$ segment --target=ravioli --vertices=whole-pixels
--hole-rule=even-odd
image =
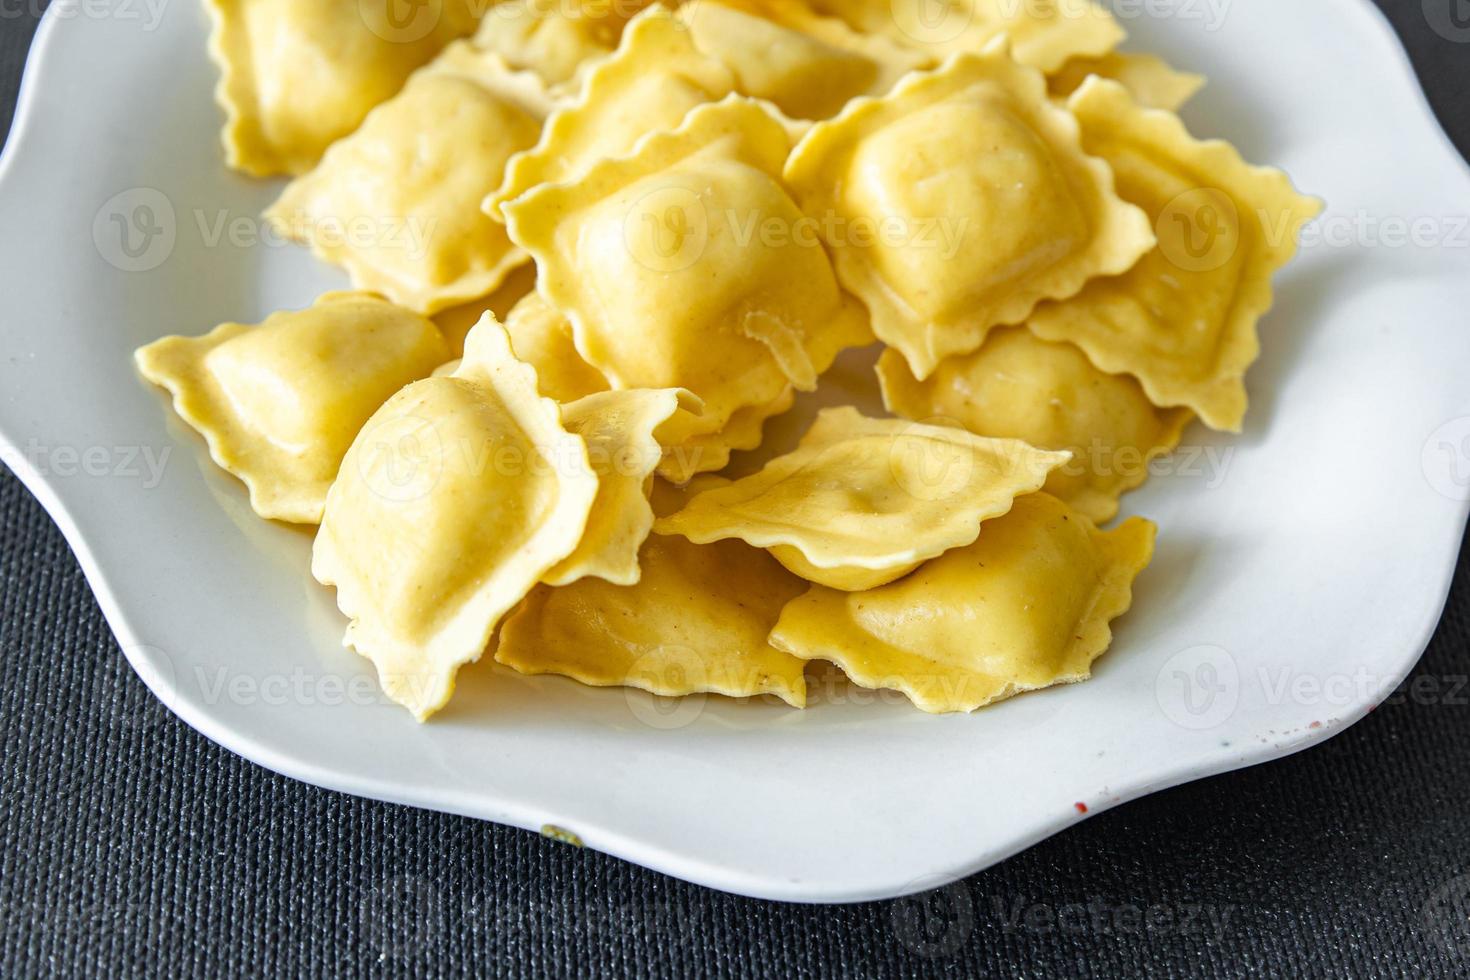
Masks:
[[[898,690],[926,713],[967,712],[1022,692],[1088,679],[1092,664],[1112,643],[1111,621],[1129,610],[1133,581],[1151,559],[1156,528],[1137,517],[1106,533],[1050,495],[1039,493],[1017,499],[1009,514],[989,522],[975,543],[932,560],[906,579],[872,591],[850,594],[817,586],[785,608],[769,639],[773,646],[802,658],[834,661],[853,683],[865,688]]]
[[[491,5],[473,39],[477,47],[497,53],[514,68],[534,71],[550,85],[563,85],[572,81],[581,68],[606,56],[615,49],[630,15],[644,0],[510,0]]]
[[[793,573],[831,588],[852,591],[870,589],[898,579],[931,558],[974,541],[984,521],[1007,513],[1016,497],[1036,491],[1045,483],[1048,473],[1068,460],[1068,454],[1039,450],[1018,441],[983,438],[956,428],[861,416],[853,407],[824,409],[794,452],[776,458],[754,475],[694,497],[684,509],[655,523],[657,534],[682,535],[699,544],[735,538],[767,550]]]
[[[277,312],[258,325],[224,323],[202,337],[166,337],[136,351],[135,359],[142,376],[170,391],[176,412],[205,438],[215,462],[247,484],[253,509],[264,518],[307,524],[320,522],[326,495],[355,436],[371,415],[402,386],[428,376],[450,353],[434,323],[367,293],[336,292],[323,295],[307,310]]]
[[[642,577],[635,586],[618,586],[599,579],[585,579],[564,588],[538,587],[503,625],[495,660],[524,674],[559,674],[593,686],[629,686],[667,697],[711,692],[736,698],[773,694],[796,708],[806,706],[805,661],[771,647],[766,638],[785,604],[803,593],[805,585],[765,553],[735,540],[700,546],[681,538],[649,536],[640,554]],[[677,507],[682,495],[660,481],[653,494],[659,511]],[[724,481],[702,476],[691,487],[696,491]]]
[[[757,104],[734,96],[692,111],[677,131],[650,136],[633,156],[602,162],[575,184],[542,186],[503,207],[512,239],[536,258],[539,294],[571,320],[576,348],[616,388],[686,388],[702,399],[707,432],[719,431],[739,408],[773,403],[789,385],[809,391],[843,347],[867,345],[871,338],[862,306],[839,288],[827,252],[814,236],[765,234],[762,228],[794,229],[803,219],[778,176],[790,144],[784,126]]]
[[[490,293],[528,257],[510,242],[503,227],[479,211],[486,184],[493,185],[511,155],[536,143],[549,103],[541,80],[531,73],[513,73],[496,54],[476,51],[468,42],[458,42],[411,78],[400,94],[372,111],[357,132],[333,145],[315,170],[291,183],[265,216],[284,235],[309,245],[320,258],[345,267],[357,286],[378,291],[407,307],[429,315]]]
[[[1074,345],[1042,341],[1021,326],[993,331],[982,348],[972,354],[946,359],[926,381],[916,381],[899,354],[887,350],[876,365],[886,408],[913,420],[952,422],[983,436],[1017,439],[1042,448],[1071,451],[1072,460],[1052,472],[1043,488],[1099,524],[1113,519],[1119,508],[1119,496],[1145,482],[1151,461],[1176,447],[1193,414],[1186,409],[1155,408],[1134,378],[1102,372]]]
[[[735,82],[728,68],[697,50],[687,29],[664,7],[654,6],[631,21],[616,52],[590,68],[574,101],[552,113],[536,145],[510,159],[499,188],[483,200],[485,213],[501,217],[503,205],[539,185],[575,181],[604,159],[627,155],[647,134],[676,128],[691,109],[734,92]]]
[[[1008,38],[1017,62],[1050,73],[1072,58],[1103,55],[1117,46],[1126,35],[1112,14],[1092,0],[816,0],[814,6],[822,12],[844,18],[859,30],[881,34],[930,55],[936,61],[957,53],[980,51],[1004,34]]]
[[[535,267],[529,263],[513,269],[493,292],[461,305],[442,310],[434,315],[433,319],[457,357],[462,354],[465,340],[470,330],[489,312],[509,329],[508,315],[527,296],[535,293]]]
[[[732,452],[753,450],[761,446],[764,424],[771,418],[789,411],[795,401],[795,390],[789,386],[772,402],[738,408],[721,429],[715,432],[696,431],[683,440],[675,441],[668,446],[658,472],[664,479],[676,484],[684,484],[697,474],[720,470],[728,466]],[[697,419],[694,429],[701,428]]]
[[[1054,98],[1067,98],[1092,74],[1116,81],[1123,85],[1140,105],[1173,111],[1179,109],[1206,85],[1205,76],[1176,70],[1161,58],[1150,54],[1114,52],[1099,57],[1072,59],[1048,78],[1049,91]]]
[[[422,721],[442,707],[451,695],[458,668],[479,658],[501,618],[580,543],[600,484],[581,438],[565,430],[557,404],[538,395],[534,369],[514,358],[505,331],[488,315],[469,335],[463,364],[453,376],[421,380],[402,390],[373,415],[354,442],[331,489],[313,551],[312,573],[320,583],[336,587],[338,605],[350,621],[344,642],[375,663],[383,691]]]
[[[373,107],[394,95],[414,70],[430,60],[449,42],[474,30],[484,4],[475,0],[439,0],[430,8],[413,9],[406,20],[390,19],[387,4],[344,2],[340,0],[205,0],[213,22],[210,51],[222,74],[215,94],[227,117],[223,138],[228,166],[258,177],[303,173],[313,168],[331,143],[355,130]]]
[[[817,16],[799,0],[701,0],[683,5],[677,13],[681,22],[687,25],[696,47],[732,70],[739,91],[750,97],[767,100],[795,119],[824,119],[836,114],[852,97],[885,94],[904,74],[927,66],[927,56],[902,46],[883,35],[858,34],[838,18]]]
[[[506,319],[505,326],[518,358],[533,365],[537,371],[541,393],[561,402],[571,402],[589,395],[609,389],[607,379],[583,359],[576,349],[570,322],[535,292],[531,292],[513,307]]]
[[[1156,405],[1188,407],[1213,429],[1239,432],[1248,403],[1244,374],[1260,353],[1256,324],[1273,303],[1271,276],[1295,255],[1299,230],[1321,211],[1321,202],[1298,194],[1282,171],[1248,165],[1228,142],[1195,140],[1175,114],[1141,108],[1120,84],[1093,77],[1068,102],[1082,126],[1084,146],[1113,165],[1121,195],[1148,212],[1160,244],[1124,275],[1095,281],[1068,302],[1040,305],[1028,323],[1041,338],[1076,343],[1104,372],[1133,374]]]
[[[817,124],[794,150],[784,172],[805,212],[823,229],[843,285],[867,303],[877,337],[904,354],[916,376],[926,378],[944,357],[976,350],[992,327],[1022,322],[1040,300],[1071,297],[1094,277],[1125,272],[1156,242],[1145,213],[1118,198],[1108,166],[1083,154],[1074,120],[1047,98],[1043,76],[1010,60],[999,45],[982,56],[959,55],[935,72],[909,75],[884,99],[856,101],[835,119]]]
[[[564,407],[562,420],[567,430],[583,438],[589,459],[600,483],[585,532],[575,551],[542,578],[551,586],[565,586],[584,578],[595,577],[617,585],[636,585],[640,576],[638,554],[654,523],[654,514],[649,499],[655,469],[662,460],[664,448],[658,437],[659,430],[679,411],[699,408],[686,392],[677,389],[608,391],[591,394]]]

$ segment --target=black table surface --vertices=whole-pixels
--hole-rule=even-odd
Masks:
[[[0,471],[0,976],[429,974],[550,973],[885,975],[1114,975],[1144,971],[1181,975],[1470,974],[1470,551],[1463,552],[1445,617],[1407,692],[1320,748],[1273,763],[1195,783],[1116,808],[942,892],[894,902],[838,907],[790,906],[731,897],[519,830],[340,795],[284,779],[226,752],[166,713],[127,666],[62,535],[17,480]],[[1470,30],[1444,29],[1447,8],[1470,18],[1466,0],[1379,0],[1407,45],[1443,123],[1462,150],[1470,153]],[[22,64],[42,0],[0,0],[0,133],[7,132]],[[1445,204],[1463,214],[1470,201]]]

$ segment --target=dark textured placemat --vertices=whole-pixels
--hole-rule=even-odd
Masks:
[[[732,898],[518,830],[332,794],[280,778],[225,752],[167,715],[125,664],[61,535],[8,470],[0,472],[0,976],[420,974],[624,971],[655,975],[1016,973],[1029,976],[1148,971],[1212,976],[1470,973],[1470,666],[1470,569],[1464,556],[1446,616],[1410,690],[1326,745],[1284,761],[1182,787],[1112,810],[989,871],[923,899],[837,908],[793,907]],[[1380,0],[1391,10],[1451,131],[1470,149],[1470,42],[1470,20],[1435,19],[1461,0]],[[0,1],[0,129],[8,124],[17,76],[39,3]]]

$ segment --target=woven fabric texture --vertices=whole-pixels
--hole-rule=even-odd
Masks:
[[[942,892],[895,902],[831,908],[784,906],[723,895],[518,830],[338,795],[285,780],[220,749],[170,716],[127,667],[62,536],[13,475],[0,473],[0,976],[590,975],[705,976],[1134,975],[1465,975],[1470,969],[1470,560],[1463,556],[1446,615],[1410,686],[1359,725],[1313,751],[1257,768],[1192,784],[1117,808]],[[1435,32],[1421,0],[1380,0],[1407,42],[1447,129],[1470,151],[1470,46]],[[0,3],[0,132],[7,130],[20,71],[41,2]]]

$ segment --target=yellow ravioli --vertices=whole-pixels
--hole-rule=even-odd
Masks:
[[[170,391],[176,412],[205,438],[215,462],[247,484],[253,509],[264,518],[307,524],[319,522],[327,493],[355,436],[372,414],[402,386],[427,376],[451,353],[433,323],[369,293],[325,293],[308,310],[276,312],[259,325],[223,324],[202,337],[166,337],[136,351],[135,360],[144,377]]]
[[[795,707],[806,706],[805,661],[772,648],[766,640],[783,607],[807,587],[765,553],[735,540],[700,546],[680,538],[649,536],[640,554],[642,577],[635,586],[620,586],[589,578],[563,588],[538,587],[503,625],[495,660],[525,674],[560,674],[594,686],[629,686],[663,696],[715,693],[735,697],[773,694]],[[659,513],[679,507],[685,495],[659,480],[652,497]],[[711,477],[699,477],[691,487],[691,493],[724,482]]]
[[[663,456],[664,447],[657,437],[660,428],[681,409],[697,409],[687,392],[676,389],[596,392],[563,407],[563,422],[567,430],[583,438],[591,465],[598,477],[599,488],[584,535],[576,550],[542,578],[550,586],[565,586],[589,576],[619,585],[634,585],[640,580],[638,552],[651,530],[655,518],[649,499],[654,473]]]
[[[501,618],[581,542],[599,485],[582,439],[564,429],[557,404],[538,395],[534,369],[514,359],[506,332],[488,315],[469,335],[464,362],[453,376],[421,380],[400,391],[371,418],[355,441],[329,494],[313,554],[312,573],[322,584],[336,587],[338,605],[351,621],[344,642],[374,662],[385,693],[424,720],[449,700],[459,666],[479,658]]]
[[[389,4],[328,0],[205,0],[213,20],[210,53],[222,71],[216,95],[228,118],[222,135],[228,165],[257,177],[303,173],[314,166],[330,143],[354,131],[374,106],[395,95],[409,74],[435,56],[450,41],[473,31],[484,4],[473,0],[445,0],[411,10],[407,20],[389,18]]]
[[[1067,98],[1092,74],[1116,81],[1123,85],[1140,105],[1173,111],[1180,108],[1204,87],[1206,80],[1202,75],[1179,71],[1157,56],[1149,54],[1113,52],[1099,57],[1072,58],[1057,72],[1048,77],[1049,92],[1055,98]]]
[[[573,401],[609,388],[606,378],[583,359],[576,349],[570,322],[559,312],[553,308],[535,291],[523,298],[508,314],[505,325],[518,358],[531,364],[536,368],[542,394],[564,403]]]
[[[1103,371],[1134,374],[1156,405],[1190,407],[1212,428],[1238,432],[1247,407],[1244,374],[1260,353],[1255,325],[1272,304],[1271,276],[1294,256],[1301,227],[1321,211],[1321,202],[1298,194],[1282,171],[1248,165],[1228,142],[1194,140],[1175,114],[1141,108],[1120,84],[1093,77],[1068,102],[1082,126],[1085,148],[1113,165],[1120,194],[1149,213],[1160,244],[1125,275],[1092,282],[1072,300],[1039,306],[1028,322],[1037,336],[1076,343]]]
[[[534,71],[551,86],[571,82],[582,67],[607,55],[615,49],[633,8],[643,5],[642,0],[510,0],[490,6],[474,38],[476,46],[497,53],[514,68]]]
[[[927,66],[928,57],[882,36],[857,33],[839,19],[816,15],[799,0],[701,0],[681,6],[677,16],[687,26],[698,49],[728,66],[742,94],[769,101],[787,115],[799,119],[823,119],[838,113],[851,98],[863,95],[882,95],[906,73]]]
[[[542,184],[576,181],[603,159],[626,156],[647,134],[675,129],[692,108],[721,98],[734,91],[735,81],[728,68],[697,50],[687,29],[663,6],[655,6],[633,19],[614,54],[590,68],[574,101],[551,114],[537,144],[510,160],[499,188],[482,202],[487,214],[500,217],[505,203]]]
[[[684,484],[697,474],[719,470],[727,466],[732,452],[756,449],[761,444],[764,425],[771,418],[789,411],[795,401],[795,390],[789,386],[772,402],[739,408],[730,417],[722,429],[716,432],[697,431],[683,440],[671,442],[658,469],[659,475],[674,484]]]
[[[899,690],[926,712],[969,711],[1022,692],[1088,679],[1092,664],[1111,644],[1110,622],[1128,610],[1132,600],[1132,582],[1151,559],[1156,527],[1137,517],[1106,533],[1050,495],[1039,493],[1017,499],[1010,513],[989,523],[973,545],[945,553],[902,581],[863,593],[844,593],[817,586],[785,608],[770,638],[772,645],[807,660],[820,659],[836,663],[853,682],[865,688]]]
[[[910,75],[883,99],[857,101],[835,119],[817,124],[797,146],[785,168],[786,177],[806,213],[824,230],[842,283],[868,305],[877,337],[904,354],[917,377],[926,377],[944,357],[976,350],[992,327],[1022,322],[1040,300],[1073,296],[1090,278],[1127,271],[1155,242],[1146,214],[1118,198],[1108,166],[1083,154],[1075,120],[1047,98],[1044,78],[995,47],[982,56],[960,55],[935,72]]]
[[[975,541],[983,522],[1008,512],[1016,497],[1036,491],[1045,483],[1048,473],[1068,460],[1068,454],[1039,450],[1018,441],[984,438],[954,427],[934,426],[894,419],[868,419],[849,406],[823,410],[795,451],[770,461],[759,473],[694,497],[684,509],[655,523],[657,534],[682,535],[699,544],[734,538],[768,550],[794,574],[836,589],[862,591],[898,579],[932,557]]]
[[[1155,408],[1134,378],[1102,372],[1074,345],[1042,341],[1023,327],[994,330],[981,348],[971,354],[946,359],[926,381],[915,380],[901,356],[889,349],[876,365],[886,408],[901,416],[920,421],[956,424],[983,436],[1017,439],[1042,448],[1071,451],[1071,460],[1051,473],[1043,488],[1100,524],[1112,519],[1119,509],[1119,496],[1146,481],[1150,461],[1176,447],[1193,414],[1187,410]]]
[[[535,266],[528,263],[513,269],[492,293],[467,303],[440,311],[432,317],[457,357],[462,354],[465,339],[470,330],[489,312],[509,329],[507,318],[515,306],[527,296],[535,293]]]
[[[309,244],[319,257],[344,267],[358,286],[378,291],[404,306],[431,314],[491,293],[527,256],[510,242],[503,227],[479,211],[486,185],[493,186],[511,155],[536,143],[549,102],[540,79],[531,73],[514,73],[496,56],[459,41],[411,78],[401,93],[372,111],[359,130],[331,147],[315,170],[291,183],[266,216],[287,237]]]
[[[956,53],[981,51],[1002,35],[1008,37],[1016,61],[1047,72],[1055,71],[1072,57],[1105,55],[1127,36],[1112,14],[1092,0],[817,0],[813,5],[824,13],[843,18],[859,30],[884,35],[929,55],[936,61]]]
[[[815,235],[801,235],[802,216],[778,177],[790,143],[783,125],[757,104],[734,96],[692,111],[678,130],[649,137],[633,156],[602,162],[575,184],[541,186],[504,207],[511,237],[536,258],[540,296],[570,319],[578,352],[616,388],[687,388],[702,400],[707,431],[719,431],[740,407],[773,403],[790,384],[809,391],[843,347],[866,345],[871,337],[861,305],[840,290],[826,251]]]

